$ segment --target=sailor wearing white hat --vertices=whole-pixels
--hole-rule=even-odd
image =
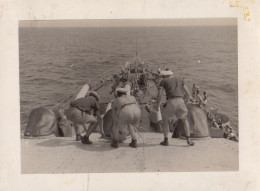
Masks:
[[[161,72],[160,70],[160,75],[163,76],[172,76],[173,74],[173,72],[169,70],[162,70]]]
[[[139,125],[140,120],[141,116],[141,111],[136,100],[134,96],[128,95],[128,89],[124,88],[117,88],[116,91],[116,98],[112,105],[113,113],[113,118],[114,122],[113,126],[112,141],[111,146],[115,148],[119,148],[119,134],[123,135],[123,137],[126,133],[127,128],[128,129],[132,138],[132,142],[128,145],[131,147],[136,148],[137,146],[137,140],[135,134],[135,130]]]
[[[167,101],[166,105],[162,110],[163,127],[164,137],[164,141],[159,144],[166,146],[170,145],[169,144],[168,142],[169,124],[170,120],[176,115],[177,119],[181,119],[183,123],[188,145],[193,146],[194,144],[190,139],[190,130],[189,124],[187,118],[188,110],[185,104],[183,99],[184,95],[184,91],[186,93],[189,98],[190,94],[184,82],[183,78],[173,76],[173,72],[169,70],[164,70],[166,71],[161,71],[161,75],[163,76],[163,80],[160,82],[159,89],[157,97],[157,108],[159,109],[161,102],[161,97],[164,89],[166,93],[166,97]]]
[[[116,91],[117,93],[121,93],[125,94],[129,91],[125,88],[117,88]]]

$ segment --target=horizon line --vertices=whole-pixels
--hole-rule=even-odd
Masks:
[[[177,19],[97,19],[75,20],[77,19],[71,20],[19,20],[19,27],[160,27],[181,26],[215,26],[213,25],[220,26],[237,25],[237,18],[189,18],[191,19],[183,18]]]

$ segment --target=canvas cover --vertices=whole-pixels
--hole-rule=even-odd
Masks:
[[[24,132],[24,136],[27,137],[39,137],[53,135],[58,135],[57,119],[55,113],[51,110],[44,108],[36,108],[30,113],[28,122],[26,128]]]
[[[195,105],[188,105],[188,116],[187,116],[190,127],[190,137],[193,138],[203,138],[210,137],[207,115],[205,111],[199,107]],[[180,135],[182,136],[186,136],[185,135],[183,128],[183,125],[181,121],[179,119],[177,126],[177,131],[180,131]]]

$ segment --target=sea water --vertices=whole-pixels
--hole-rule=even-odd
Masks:
[[[131,60],[137,51],[142,58],[148,61],[151,68],[155,68],[159,66],[162,68],[170,68],[173,72],[186,78],[187,84],[191,91],[192,84],[197,84],[200,88],[202,94],[205,90],[208,94],[208,103],[209,107],[217,108],[219,112],[229,117],[233,127],[238,130],[238,62],[237,39],[237,26],[175,26],[173,27],[125,27],[59,28],[52,27],[48,28],[19,28],[19,56],[20,88],[20,103],[21,129],[24,129],[30,113],[34,108],[41,107],[51,108],[60,100],[75,92],[81,85],[98,80],[114,72],[120,72],[120,66],[124,65],[126,61]]]

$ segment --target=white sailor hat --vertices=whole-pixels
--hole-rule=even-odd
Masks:
[[[169,76],[173,75],[173,72],[169,70],[164,70],[160,71],[160,74],[163,76]]]
[[[96,100],[100,100],[100,97],[97,92],[96,92],[92,90],[91,89],[88,93],[88,95],[92,95],[98,99]]]
[[[127,93],[129,91],[127,89],[123,88],[118,88],[117,87],[116,92]]]

